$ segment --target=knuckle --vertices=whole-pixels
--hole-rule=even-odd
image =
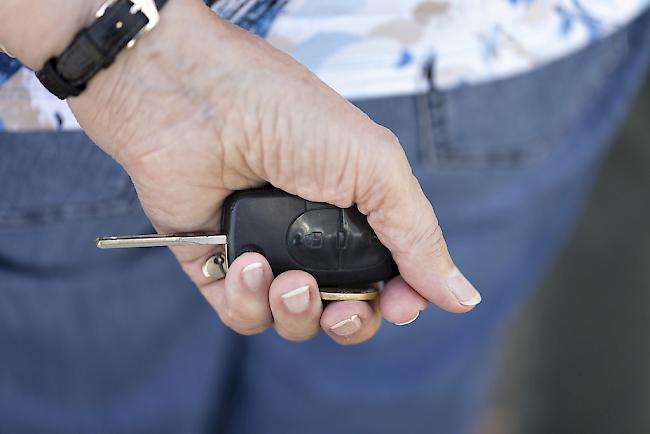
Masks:
[[[266,325],[261,325],[250,327],[236,327],[238,328],[231,327],[233,330],[239,334],[246,336],[251,336],[259,334],[263,332],[268,329],[269,325],[265,324]]]
[[[392,131],[382,126],[378,126],[378,135],[379,137],[375,143],[369,144],[373,148],[365,154],[372,157],[366,160],[372,164],[371,169],[377,170],[383,175],[387,169],[394,170],[401,168],[405,157],[403,149],[397,137]]]
[[[378,142],[384,145],[391,147],[399,147],[401,148],[398,137],[390,129],[380,125],[376,124],[376,130],[377,138]]]
[[[381,166],[382,171],[389,170],[389,175],[395,175],[407,178],[405,175],[412,175],[412,172],[403,148],[398,139],[390,130],[387,130],[389,135],[380,148],[379,152],[377,153],[379,165]]]
[[[308,340],[314,337],[318,332],[318,328],[315,326],[308,329],[302,330],[280,326],[279,328],[276,324],[276,330],[279,335],[283,338],[290,341],[297,342],[303,342]]]
[[[230,328],[234,329],[237,324],[237,322],[231,315],[229,309],[225,308],[223,308],[218,310],[218,313],[221,320],[223,324]]]
[[[270,319],[262,318],[252,318],[248,319],[242,318],[236,311],[235,313],[229,308],[225,308],[222,312],[218,312],[222,322],[228,327],[239,334],[249,336],[261,333],[269,327],[271,322]]]
[[[232,324],[249,323],[255,321],[255,315],[250,310],[243,307],[238,303],[229,303],[225,314]]]
[[[428,258],[429,257],[441,258],[448,254],[447,247],[441,228],[436,219],[432,224],[426,225],[415,232],[411,239],[410,244],[414,247],[412,251],[426,252]]]
[[[360,201],[368,212],[377,209],[383,208],[388,204],[392,204],[403,200],[405,194],[410,196],[414,179],[412,171],[405,154],[397,138],[391,131],[381,127],[387,136],[386,140],[378,144],[377,148],[367,153],[366,164],[363,176],[360,176],[358,185],[359,189],[358,193]]]

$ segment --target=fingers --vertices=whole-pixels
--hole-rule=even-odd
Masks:
[[[359,301],[339,301],[327,305],[322,315],[320,322],[322,329],[326,333],[336,342],[343,345],[359,344],[373,337],[377,332],[381,323],[381,319],[376,301],[371,302]]]
[[[383,317],[388,321],[397,325],[406,325],[411,323],[417,319],[420,312],[426,309],[429,302],[425,299],[405,282],[402,277],[398,276],[387,283],[384,287],[379,301],[380,311]]]
[[[336,342],[345,345],[357,344],[369,339],[375,335],[379,328],[381,321],[378,307],[376,302],[370,303],[363,301],[343,301],[330,303],[323,309],[317,284],[314,278],[306,272],[293,270],[283,273],[276,278],[271,285],[269,299],[277,333],[288,340],[297,341],[305,341],[318,333],[320,327]]]
[[[304,341],[318,333],[322,307],[317,283],[311,275],[302,271],[288,271],[273,279],[272,271],[266,259],[258,253],[245,253],[236,259],[230,266],[225,279],[204,285],[199,285],[202,293],[216,311],[224,324],[240,334],[250,335],[262,332],[273,324],[279,334],[286,339],[294,341]]]
[[[200,287],[202,293],[216,311],[224,324],[240,334],[250,335],[262,332],[272,325],[273,319],[269,305],[268,296],[273,276],[271,269],[266,259],[258,253],[245,253],[236,259],[230,266],[225,279]]]
[[[386,141],[380,152],[375,151],[368,177],[364,177],[358,188],[356,201],[361,211],[368,216],[368,220],[382,242],[391,252],[399,268],[400,274],[406,283],[427,300],[450,312],[462,313],[470,310],[482,300],[480,294],[456,267],[450,255],[440,227],[430,202],[425,196],[412,172],[405,154],[395,138]],[[389,310],[387,305],[383,302],[382,306]]]
[[[322,311],[322,303],[320,298],[318,286],[314,278],[306,272],[293,270],[280,274],[271,285],[268,299],[275,323],[275,329],[280,336],[293,341],[305,341],[319,332],[319,322]]]
[[[240,334],[251,335],[262,332],[273,325],[280,336],[290,341],[304,341],[316,335],[321,327],[337,342],[346,345],[360,343],[372,337],[377,331],[381,321],[377,303],[370,304],[366,302],[356,301],[335,302],[328,305],[324,312],[317,282],[310,274],[299,270],[288,271],[273,279],[272,271],[266,259],[258,253],[245,253],[236,259],[230,266],[225,280],[211,281],[198,273],[203,259],[196,259],[190,262],[184,262],[183,266],[190,274],[204,296],[218,314],[224,324]]]

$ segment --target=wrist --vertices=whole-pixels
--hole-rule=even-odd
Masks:
[[[105,0],[65,0],[49,1],[27,0],[3,0],[0,6],[0,44],[30,68],[34,70],[40,69],[48,59],[61,53],[70,43],[78,32],[93,21],[95,12],[102,5]]]
[[[204,62],[216,65],[221,64],[210,59],[221,51],[213,49],[217,44],[205,48],[206,41],[213,40],[208,34],[214,31],[214,19],[220,23],[215,27],[221,28],[224,24],[207,8],[202,0],[169,0],[161,11],[160,23],[148,34],[143,35],[131,49],[125,49],[120,52],[111,66],[99,72],[89,83],[85,91],[79,96],[67,100],[81,126],[97,144],[122,164],[128,163],[129,158],[120,158],[122,148],[143,147],[147,139],[138,135],[147,129],[142,126],[167,124],[173,116],[167,113],[173,112],[188,95],[205,94],[195,89],[198,85],[211,81],[203,69],[198,66]],[[153,111],[141,108],[152,100],[158,101],[159,110]],[[139,125],[134,131],[129,128],[134,125]],[[199,69],[203,74],[198,77]]]

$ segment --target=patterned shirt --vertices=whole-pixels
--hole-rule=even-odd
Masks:
[[[288,53],[316,73],[321,79],[348,98],[366,98],[423,92],[432,86],[443,89],[493,80],[523,73],[581,48],[608,35],[631,21],[650,5],[649,0],[305,0],[221,0],[211,7],[216,13],[266,38],[272,44]],[[67,105],[51,95],[40,85],[32,72],[4,54],[0,54],[0,130],[74,130],[79,128]]]

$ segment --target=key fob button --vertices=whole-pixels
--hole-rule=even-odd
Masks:
[[[389,259],[390,253],[379,241],[367,222],[366,217],[354,208],[347,209],[325,208],[305,212],[294,221],[287,233],[289,253],[295,262],[306,268],[321,270],[353,270],[364,269],[376,266]]]
[[[331,208],[307,211],[298,217],[290,227],[287,233],[287,242],[289,254],[294,261],[304,267],[314,269],[335,270],[339,268],[339,247],[340,242],[339,225],[340,219],[339,210]]]
[[[365,216],[355,208],[350,208],[342,210],[343,217],[342,222],[343,230],[346,234],[346,248],[341,251],[340,263],[345,264],[347,269],[359,269],[373,267],[390,259],[390,252],[382,245],[374,232],[369,225]]]

